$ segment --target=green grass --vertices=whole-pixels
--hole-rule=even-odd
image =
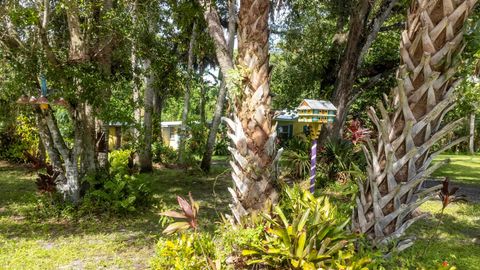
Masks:
[[[229,213],[228,205],[230,198],[226,188],[231,185],[229,171],[221,164],[214,167],[210,175],[167,169],[157,170],[152,173],[138,176],[151,181],[156,205],[150,210],[123,217],[106,216],[76,218],[71,216],[52,218],[39,218],[42,209],[37,201],[38,197],[35,193],[34,175],[20,167],[16,167],[0,162],[0,269],[147,269],[163,227],[159,223],[159,213],[166,209],[177,209],[176,195],[187,196],[190,190],[194,198],[200,202],[200,221],[203,228],[211,231],[215,229],[222,214]],[[459,269],[480,269],[480,217],[480,204],[452,204],[446,209],[444,223],[431,243],[425,256],[421,258],[423,251],[435,225],[440,207],[440,201],[429,201],[420,210],[434,214],[430,219],[419,221],[410,228],[408,233],[418,238],[414,246],[390,260],[391,265],[386,269],[436,269],[439,264],[445,260]],[[476,166],[480,166],[480,157],[450,156],[453,163],[443,168],[437,175],[455,174],[455,179],[463,182],[474,183],[479,172]],[[455,169],[457,165],[466,167],[456,173]],[[349,200],[339,203],[348,204]]]
[[[441,160],[450,159],[451,161],[450,163],[445,165],[438,170],[432,175],[435,177],[444,177],[448,176],[453,180],[457,182],[468,183],[475,183],[480,185],[480,156],[476,155],[475,156],[467,155],[453,155],[440,155],[435,161],[437,162]]]
[[[177,209],[176,194],[186,196],[190,190],[201,205],[200,213],[202,220],[218,220],[219,215],[228,211],[226,205],[228,196],[224,191],[229,183],[225,169],[216,167],[211,175],[193,174],[186,174],[182,171],[166,169],[149,174],[140,175],[152,182],[157,203],[154,209],[123,217],[110,216],[81,218],[65,217],[39,219],[38,213],[42,210],[37,202],[38,198],[35,193],[34,175],[21,168],[11,166],[0,162],[0,269],[100,269],[146,269],[154,253],[154,249],[163,228],[159,223],[159,213],[166,208]],[[203,226],[211,229],[215,224],[211,222]],[[214,194],[214,189],[223,191],[218,195]]]
[[[417,237],[415,244],[390,262],[392,266],[403,266],[399,269],[437,269],[444,260],[452,266],[456,266],[460,270],[475,270],[480,269],[480,215],[480,204],[453,203],[446,208],[444,213],[443,222],[439,227],[438,231],[434,230],[440,215],[441,203],[438,201],[430,201],[421,206],[421,211],[428,212],[434,214],[430,218],[418,221],[406,233]],[[422,255],[427,245],[428,239],[433,236],[432,240],[424,257]]]

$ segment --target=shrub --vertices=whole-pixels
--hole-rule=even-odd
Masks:
[[[281,164],[282,168],[287,174],[295,179],[303,179],[308,176],[310,168],[310,144],[305,137],[301,136],[297,136],[288,141],[286,148],[281,158]]]
[[[310,157],[308,153],[302,152],[296,152],[291,150],[287,150],[283,152],[282,157],[283,168],[286,169],[288,174],[292,177],[296,179],[303,179],[308,176],[310,169]]]
[[[230,141],[227,135],[227,130],[226,126],[222,125],[219,128],[219,132],[217,132],[216,143],[214,147],[214,154],[217,155],[222,156],[226,156],[230,154],[228,148],[230,144]]]
[[[320,186],[324,186],[331,181],[337,181],[344,183],[359,175],[363,171],[366,166],[366,162],[363,153],[359,147],[355,147],[353,143],[349,141],[341,139],[329,139],[324,145],[323,149],[321,149],[318,155],[319,157],[319,162]]]
[[[86,177],[89,187],[82,203],[82,211],[110,211],[116,213],[132,212],[141,207],[148,206],[151,202],[152,196],[149,183],[145,179],[136,177],[130,174],[131,170],[129,166],[131,153],[133,153],[129,150],[120,150],[111,152],[109,157],[110,165],[110,172],[107,176],[101,175],[95,175]]]
[[[177,153],[174,149],[159,142],[156,142],[152,144],[152,148],[153,160],[154,162],[158,162],[166,164],[172,164],[176,162],[178,157],[177,158]]]
[[[157,244],[155,257],[151,261],[151,268],[154,269],[164,270],[168,269],[175,270],[183,270],[185,269],[194,270],[215,269],[210,266],[213,262],[209,257],[213,257],[213,252],[215,249],[212,239],[208,234],[183,234],[178,237],[171,239],[160,239]]]
[[[21,115],[16,118],[15,124],[4,126],[0,132],[0,158],[17,163],[22,163],[27,161],[24,153],[28,153],[32,156],[37,156],[39,140],[35,125],[34,119],[23,115]]]

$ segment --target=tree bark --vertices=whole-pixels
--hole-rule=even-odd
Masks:
[[[228,135],[232,140],[233,147],[229,148],[233,159],[230,163],[232,168],[232,177],[236,187],[229,189],[234,201],[230,207],[237,222],[241,222],[242,217],[250,213],[264,210],[269,203],[276,203],[278,196],[276,180],[277,174],[277,163],[281,153],[276,151],[276,127],[272,125],[271,98],[269,84],[270,77],[269,54],[269,35],[268,18],[270,6],[270,0],[242,0],[239,13],[238,46],[239,51],[238,62],[238,70],[243,78],[235,97],[233,119],[225,119],[230,129]]]
[[[52,139],[52,136],[49,130],[47,122],[40,109],[37,109],[37,125],[39,132],[39,137],[42,144],[50,160],[53,170],[60,173],[57,179],[56,185],[58,191],[62,194],[65,199],[68,194],[63,194],[63,189],[66,182],[65,173],[60,155],[56,148]]]
[[[79,149],[82,146],[80,141],[81,137],[77,124],[75,127],[75,135],[74,150],[72,151],[67,147],[58,127],[55,118],[50,109],[44,113],[45,121],[47,124],[54,146],[58,151],[62,157],[65,170],[65,176],[66,180],[64,185],[56,188],[63,194],[65,199],[75,204],[78,204],[80,197],[80,177],[78,165]]]
[[[134,117],[135,123],[133,131],[133,139],[136,141],[140,140],[140,128],[142,120],[141,117],[141,105],[140,80],[138,74],[138,70],[137,47],[136,45],[137,41],[134,37],[131,44],[131,56],[132,82],[132,94],[134,106]],[[132,23],[135,27],[137,23],[137,8],[138,2],[135,0],[132,4]]]
[[[140,167],[140,172],[148,172],[152,171],[152,138],[153,134],[152,130],[153,118],[153,104],[154,92],[153,85],[154,77],[153,73],[151,69],[151,63],[150,59],[146,59],[144,62],[143,68],[146,74],[145,77],[144,109],[143,134],[143,139],[142,148],[139,155]]]
[[[474,112],[470,114],[469,129],[469,148],[470,154],[475,154],[475,124],[476,116]]]
[[[431,165],[434,158],[449,148],[466,140],[466,138],[460,138],[444,146],[435,152],[429,152],[432,146],[463,122],[463,118],[443,125],[442,121],[446,113],[454,107],[456,101],[454,93],[460,81],[455,75],[464,46],[464,25],[477,0],[464,0],[460,1],[450,0],[414,0],[408,18],[407,29],[403,31],[400,46],[401,65],[397,73],[397,85],[392,92],[392,98],[385,103],[379,102],[377,106],[379,114],[371,107],[368,113],[377,130],[376,140],[367,140],[364,151],[368,165],[368,179],[364,182],[359,182],[359,195],[356,201],[357,206],[352,216],[353,228],[356,232],[364,234],[376,246],[387,244],[403,235],[414,222],[425,215],[413,215],[412,212],[419,206],[433,197],[436,190],[440,189],[441,185],[424,190],[419,188],[435,169],[448,162],[448,160]],[[397,242],[397,249],[401,251],[412,244],[411,240]]]
[[[202,129],[207,127],[206,122],[206,111],[207,93],[207,89],[204,82],[203,83],[203,79],[200,84],[200,109],[199,107],[200,114],[200,122]],[[204,68],[203,64],[200,64],[199,71],[199,75],[202,79],[204,75]]]
[[[224,65],[222,73],[223,74],[219,91],[216,103],[213,117],[204,153],[201,164],[201,169],[205,172],[209,172],[211,167],[211,161],[216,140],[217,133],[220,125],[227,93],[226,83],[225,82],[228,70],[233,69],[233,63],[231,59],[233,58],[234,43],[236,32],[236,0],[229,0],[229,14],[228,35],[227,54],[228,58],[222,61],[229,64]],[[224,57],[224,53],[217,53],[217,57]],[[216,47],[223,48],[224,44],[216,44]],[[216,42],[221,43],[221,39]]]
[[[179,154],[178,158],[180,164],[185,165],[185,148],[187,133],[188,117],[190,105],[190,95],[192,83],[193,75],[193,64],[195,55],[194,54],[194,49],[196,41],[197,30],[196,29],[196,23],[194,22],[192,27],[192,31],[189,44],[188,57],[187,70],[188,76],[186,86],[185,88],[184,103],[182,114],[182,122],[180,130],[180,138],[178,153]]]
[[[335,89],[332,95],[331,101],[337,108],[337,114],[334,123],[326,129],[322,129],[320,140],[322,144],[327,137],[341,138],[343,134],[343,128],[351,105],[358,96],[354,88],[354,85],[358,75],[358,71],[363,61],[364,56],[377,36],[383,23],[388,19],[394,6],[398,3],[398,0],[384,0],[379,3],[380,8],[375,14],[373,19],[369,23],[369,18],[376,1],[364,0],[360,0],[357,7],[353,8],[350,18],[350,24],[348,40],[340,65],[335,84]]]
[[[108,149],[109,127],[108,123],[99,118],[98,117],[97,130],[97,156],[99,169],[104,171],[108,171],[109,164],[108,163]],[[105,35],[100,41],[100,52],[99,63],[102,69],[103,74],[109,79],[111,75],[112,57],[112,48],[110,39],[112,38],[111,35]],[[105,15],[112,9],[113,5],[112,0],[104,0],[102,13]],[[111,90],[107,87],[105,90],[107,99],[109,99],[111,95]]]

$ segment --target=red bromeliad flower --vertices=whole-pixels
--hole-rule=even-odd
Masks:
[[[356,119],[351,121],[349,127],[347,128],[349,132],[349,138],[353,144],[356,144],[363,141],[368,137],[371,132],[367,129],[362,127],[361,122]]]
[[[449,265],[447,261],[443,261],[442,264],[443,267],[447,267]]]

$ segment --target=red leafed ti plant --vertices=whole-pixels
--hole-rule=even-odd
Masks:
[[[436,225],[431,236],[428,240],[427,244],[423,253],[422,256],[423,257],[429,247],[431,241],[434,236],[438,233],[438,229],[443,219],[444,215],[444,211],[445,209],[450,203],[458,201],[466,201],[465,196],[463,195],[456,195],[456,193],[459,189],[459,187],[454,187],[450,188],[450,182],[448,177],[445,177],[444,181],[442,183],[442,188],[439,193],[439,196],[442,202],[442,209],[441,209],[437,224]]]
[[[463,195],[458,195],[460,196],[455,195],[456,193],[459,189],[459,187],[454,187],[450,189],[451,188],[449,186],[450,182],[448,177],[446,177],[442,184],[443,185],[441,190],[440,191],[439,195],[441,200],[442,200],[442,213],[443,215],[443,210],[452,202],[463,200],[465,200],[465,196]]]
[[[56,180],[59,175],[59,172],[53,170],[53,167],[50,165],[46,165],[46,174],[38,173],[38,176],[35,183],[36,183],[38,190],[41,194],[52,194],[56,192]]]
[[[190,192],[189,194],[190,203],[182,197],[177,196],[177,200],[179,205],[182,210],[182,212],[173,211],[171,210],[161,213],[161,215],[174,218],[182,219],[185,221],[178,221],[171,224],[162,232],[165,234],[172,234],[177,232],[181,232],[185,231],[189,229],[197,230],[198,226],[198,218],[199,204],[193,200]]]

